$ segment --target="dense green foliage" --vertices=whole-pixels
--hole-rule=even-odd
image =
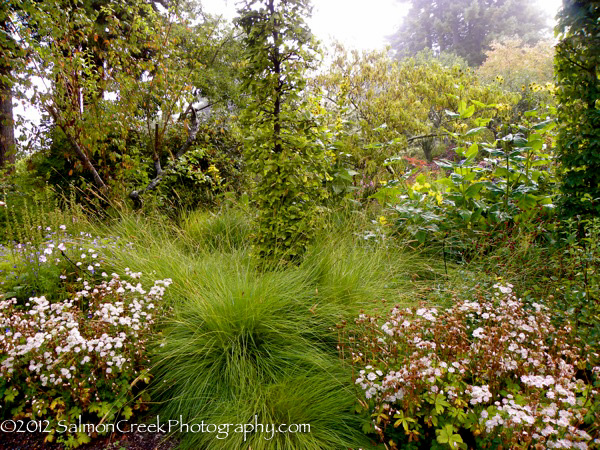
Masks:
[[[9,436],[14,446],[73,448],[99,437],[92,445],[126,449],[159,445],[151,424],[167,424],[166,447],[197,449],[599,448],[600,436],[600,222],[598,218],[598,50],[596,4],[568,1],[562,15],[556,67],[557,88],[552,83],[553,46],[536,40],[544,31],[523,1],[415,1],[402,35],[409,57],[336,48],[322,60],[306,21],[311,9],[308,0],[245,0],[233,27],[207,14],[194,2],[19,0],[0,7],[1,52],[0,89],[41,108],[44,123],[24,133],[16,162],[0,172],[0,426],[22,425],[31,431],[45,425],[49,433]],[[80,419],[95,430],[76,428]],[[117,422],[127,431],[111,433]]]
[[[481,115],[474,110],[462,117],[447,115],[446,110],[455,111],[469,101],[492,105],[491,109],[499,116],[505,115],[516,100],[515,96],[504,91],[494,84],[481,83],[475,74],[458,59],[448,61],[449,65],[433,56],[432,52],[423,52],[412,58],[396,61],[383,52],[360,53],[356,51],[349,53],[339,46],[334,56],[333,68],[326,74],[318,77],[317,86],[325,91],[327,97],[331,102],[330,108],[340,121],[345,121],[347,125],[359,126],[359,133],[348,129],[341,139],[340,147],[354,156],[355,164],[371,177],[379,170],[386,159],[401,152],[411,145],[420,146],[427,161],[432,162],[436,147],[443,145],[443,139],[451,131],[458,131],[470,124]]]
[[[596,2],[582,2],[567,0],[559,16],[560,21],[557,29],[560,39],[556,49],[556,69],[558,112],[560,126],[558,150],[562,168],[562,210],[565,215],[570,216],[581,214],[597,215],[600,211],[600,56],[598,50],[600,46],[600,5]]]
[[[316,57],[313,37],[304,20],[309,12],[308,2],[304,0],[285,1],[257,0],[245,2],[238,21],[245,33],[245,88],[251,96],[244,112],[244,120],[250,133],[245,137],[246,151],[250,169],[260,178],[253,197],[259,211],[259,227],[256,238],[257,252],[266,257],[278,259],[293,259],[303,253],[316,225],[318,207],[327,192],[322,188],[327,174],[327,162],[325,148],[327,138],[318,118],[318,109],[313,100],[302,95],[305,84],[305,73]]]
[[[479,232],[492,230],[503,224],[510,225],[526,226],[539,217],[550,214],[554,206],[555,184],[552,154],[548,144],[552,145],[551,131],[556,127],[552,119],[529,125],[504,125],[495,131],[496,139],[491,142],[486,141],[478,142],[478,135],[490,130],[484,127],[474,128],[463,134],[454,134],[459,146],[454,149],[457,158],[439,160],[435,162],[447,175],[429,181],[424,174],[417,175],[413,185],[404,179],[390,181],[373,196],[384,206],[390,206],[390,215],[401,229],[409,232],[418,242],[446,240],[449,236],[453,246],[463,247],[467,240]],[[482,152],[484,156],[483,162],[477,162],[477,157]],[[535,120],[538,115],[533,111],[528,114]],[[491,119],[479,119],[486,124]]]

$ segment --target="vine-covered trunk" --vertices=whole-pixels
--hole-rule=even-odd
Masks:
[[[13,111],[11,86],[3,80],[10,77],[10,67],[4,61],[0,63],[0,168],[4,167],[15,162],[16,150],[14,131]],[[0,29],[3,29],[3,24],[0,24]]]
[[[281,57],[278,46],[279,36],[277,19],[274,19],[274,25],[272,34],[273,38],[274,46],[272,59],[273,69],[276,76],[276,83],[275,88],[273,117],[274,121],[274,131],[273,135],[274,139],[274,149],[275,153],[281,153],[282,149],[281,136],[281,109],[282,95],[281,64]],[[269,0],[268,8],[271,15],[275,16],[274,0]]]

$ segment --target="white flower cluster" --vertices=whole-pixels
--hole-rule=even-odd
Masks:
[[[487,433],[508,428],[529,437],[549,448],[587,448],[592,437],[575,426],[582,423],[585,410],[577,400],[584,394],[598,397],[600,393],[576,378],[577,353],[563,340],[554,341],[560,334],[552,326],[547,308],[535,302],[530,310],[515,296],[511,285],[495,285],[493,295],[469,302],[459,302],[445,313],[440,314],[435,308],[402,309],[394,308],[386,322],[380,328],[376,343],[366,348],[380,347],[381,364],[372,363],[360,371],[355,383],[364,390],[366,399],[375,399],[376,405],[387,405],[393,411],[409,393],[444,395],[449,400],[462,396],[466,414],[478,413]],[[511,391],[521,399],[517,402],[511,393],[500,394],[503,379],[514,385],[515,380],[520,382],[520,391]],[[355,323],[365,325],[372,335],[377,335],[371,317],[362,314]],[[365,351],[358,343],[352,358],[360,359]],[[473,379],[483,382],[478,385],[471,385]],[[600,372],[600,368],[594,368],[593,373]],[[397,355],[395,362],[389,355]],[[455,387],[462,386],[462,393]]]
[[[470,392],[471,397],[470,401],[471,405],[475,405],[479,403],[486,403],[490,401],[492,397],[491,393],[489,390],[489,386],[485,385],[481,386],[472,386]]]
[[[155,304],[160,301],[165,292],[165,288],[171,284],[170,279],[156,281],[149,291],[145,291],[140,284],[134,285],[113,274],[111,279],[92,287],[84,281],[84,289],[76,293],[71,299],[51,304],[44,296],[30,298],[27,310],[18,310],[16,299],[0,301],[0,355],[6,355],[0,361],[0,375],[9,381],[14,377],[27,376],[32,381],[39,380],[41,386],[55,385],[77,391],[81,380],[89,379],[92,384],[98,377],[107,377],[124,369],[135,370],[133,358],[145,341],[145,331],[154,321]]]
[[[43,228],[43,242],[36,244],[32,242],[14,243],[9,246],[12,257],[17,264],[34,271],[40,266],[56,265],[74,269],[73,265],[77,268],[76,271],[86,271],[92,275],[97,273],[103,261],[100,255],[103,250],[121,246],[132,247],[132,243],[123,243],[119,237],[99,238],[85,232],[81,232],[77,235],[69,234],[65,225],[60,225],[58,231],[53,231],[51,227]],[[10,277],[18,277],[18,272],[12,271],[3,275]],[[132,273],[132,278],[139,277],[140,273]],[[61,275],[59,279],[66,279],[66,275]],[[5,281],[0,280],[0,285],[5,284]],[[0,258],[4,255],[0,251]]]
[[[583,419],[580,415],[568,410],[562,409],[555,402],[544,408],[535,408],[530,405],[520,405],[515,400],[504,398],[500,406],[496,408],[496,412],[490,419],[486,410],[482,411],[481,417],[488,433],[492,432],[496,427],[513,428],[523,425],[528,425],[533,429],[532,438],[537,441],[544,440],[548,448],[564,448],[587,449],[592,437],[584,431],[577,428],[570,423]],[[551,439],[560,436],[560,439]]]

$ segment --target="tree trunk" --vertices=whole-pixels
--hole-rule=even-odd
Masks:
[[[6,165],[14,163],[16,158],[16,148],[14,134],[14,122],[13,117],[12,94],[10,84],[2,80],[11,77],[10,68],[6,61],[0,62],[0,168],[4,168]],[[4,24],[0,24],[2,29]]]
[[[421,143],[424,154],[425,157],[428,163],[429,163],[433,162],[434,138],[430,137],[432,138],[427,138],[423,139]]]
[[[9,86],[1,82],[0,83],[0,168],[4,168],[6,165],[14,163],[16,158],[16,148],[14,134],[14,126],[12,100],[11,90]]]

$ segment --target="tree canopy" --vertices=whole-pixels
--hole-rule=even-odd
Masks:
[[[543,14],[526,0],[412,0],[409,12],[398,30],[391,38],[392,45],[399,57],[411,56],[424,49],[430,49],[437,53],[452,52],[466,59],[470,65],[479,65],[485,60],[485,51],[489,49],[492,41],[507,37],[518,37],[528,44],[532,44],[540,40],[548,29]]]

